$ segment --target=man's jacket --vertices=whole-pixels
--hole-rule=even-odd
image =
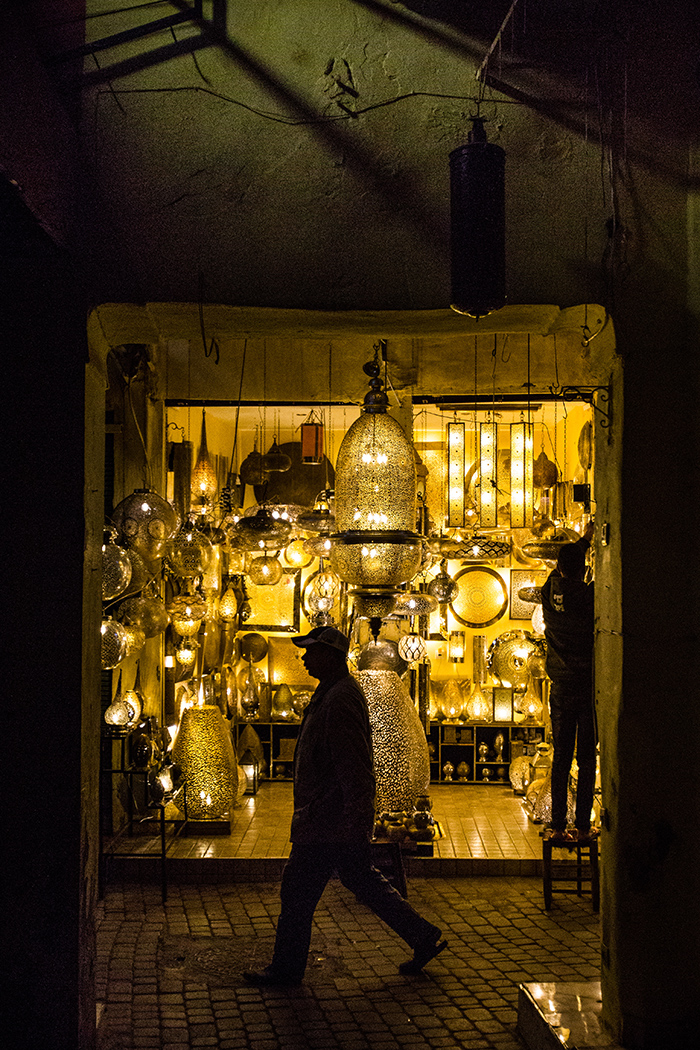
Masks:
[[[348,673],[339,678],[321,681],[304,713],[296,745],[294,764],[294,811],[291,827],[291,841],[300,844],[332,843],[348,845],[367,842],[373,829],[376,784],[373,767],[370,724],[366,700],[356,680]]]
[[[592,678],[594,627],[594,584],[563,577],[555,569],[549,576],[542,587],[542,604],[547,646],[546,671],[551,680],[558,685],[588,687]]]

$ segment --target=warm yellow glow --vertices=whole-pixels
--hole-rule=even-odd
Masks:
[[[397,420],[388,415],[363,413],[348,430],[339,449],[336,467],[336,522],[339,533],[351,530],[403,530],[412,532],[415,527],[416,505],[416,474],[413,447]]]
[[[480,521],[481,527],[495,527],[497,523],[497,442],[497,423],[482,423],[479,428],[480,438],[479,471],[479,501]]]
[[[508,722],[512,721],[513,714],[512,707],[512,696],[509,691],[501,690],[495,693],[494,702],[494,717],[497,722]]]
[[[448,478],[448,492],[447,527],[462,527],[464,523],[465,502],[464,491],[465,461],[465,423],[453,422],[447,424],[448,460],[447,464]]]
[[[202,502],[212,501],[216,494],[218,485],[216,473],[208,452],[207,443],[205,409],[202,413],[202,425],[199,454],[192,472],[191,481],[191,495]]]
[[[452,631],[449,636],[448,643],[448,653],[450,662],[459,663],[464,662],[465,650],[465,632],[461,631]]]
[[[532,423],[521,422],[510,425],[511,477],[510,521],[513,528],[524,528],[533,526],[534,504],[533,479],[533,457],[534,427]]]
[[[218,706],[205,705],[186,708],[183,713],[177,739],[173,747],[173,761],[181,766],[187,790],[187,802],[188,814],[191,819],[216,819],[229,810],[237,794],[237,783],[236,765],[229,726],[224,720]],[[176,805],[182,809],[185,800],[176,799]]]
[[[225,622],[231,622],[236,618],[238,610],[238,599],[235,590],[229,585],[223,595],[219,603],[219,618]]]
[[[179,663],[185,667],[192,666],[195,662],[198,645],[190,638],[183,638],[180,644],[175,651],[175,656]]]
[[[466,713],[469,721],[490,722],[493,720],[493,712],[492,705],[485,697],[478,683],[476,683],[466,705]]]

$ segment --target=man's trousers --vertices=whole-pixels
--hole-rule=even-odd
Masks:
[[[343,885],[377,915],[411,947],[437,940],[440,930],[418,914],[378,870],[372,866],[370,843],[358,843],[355,847],[330,844],[309,845],[293,844],[290,857],[284,869],[281,888],[281,913],[278,921],[274,953],[271,967],[276,973],[292,979],[302,979],[305,970],[310,944],[313,915],[326,885],[336,871]]]
[[[549,697],[554,751],[552,769],[552,827],[558,831],[564,831],[567,825],[568,782],[575,747],[578,766],[578,775],[575,823],[578,830],[585,832],[590,827],[596,772],[596,731],[592,692],[592,687],[587,683],[582,687],[553,683]]]

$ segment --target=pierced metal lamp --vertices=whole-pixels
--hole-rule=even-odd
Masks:
[[[498,427],[496,422],[480,424],[479,431],[480,438],[479,449],[479,518],[481,528],[494,528],[497,524],[498,501],[497,496],[497,473]]]
[[[447,423],[447,528],[457,527],[461,528],[465,522],[465,424],[460,422]]]
[[[217,475],[208,451],[206,425],[206,410],[203,408],[199,453],[191,477],[191,497],[194,505],[205,506],[212,504],[216,496],[218,485]]]
[[[534,514],[533,461],[534,424],[527,422],[511,423],[510,430],[511,475],[510,512],[510,523],[512,528],[529,528],[533,526]]]
[[[184,710],[173,750],[173,759],[181,768],[187,791],[187,807],[189,819],[197,820],[216,820],[224,815],[231,807],[236,797],[238,789],[237,769],[230,732],[218,706],[204,704],[189,707]],[[178,808],[184,808],[184,802],[176,798]]]
[[[336,468],[336,518],[338,530],[334,537],[331,560],[335,573],[353,588],[352,593],[356,596],[359,614],[369,619],[373,636],[378,637],[382,617],[393,611],[396,588],[412,579],[421,565],[421,542],[415,530],[416,516],[416,471],[413,447],[398,421],[387,414],[388,398],[382,387],[377,345],[374,360],[364,366],[365,374],[370,377],[370,390],[364,400],[362,413],[346,433],[339,450]]]

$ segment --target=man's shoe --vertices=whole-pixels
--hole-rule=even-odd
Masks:
[[[554,846],[560,845],[568,847],[576,844],[578,837],[575,830],[546,829],[544,833],[544,838]]]
[[[244,971],[243,976],[247,983],[263,987],[298,987],[302,982],[300,978],[297,978],[277,972],[269,966],[263,970],[258,972],[254,971]]]
[[[437,938],[435,941],[417,946],[414,950],[414,958],[401,963],[398,968],[400,973],[404,975],[415,975],[420,973],[427,964],[445,949],[449,945],[446,940],[440,941]],[[440,933],[437,934],[439,939]]]

